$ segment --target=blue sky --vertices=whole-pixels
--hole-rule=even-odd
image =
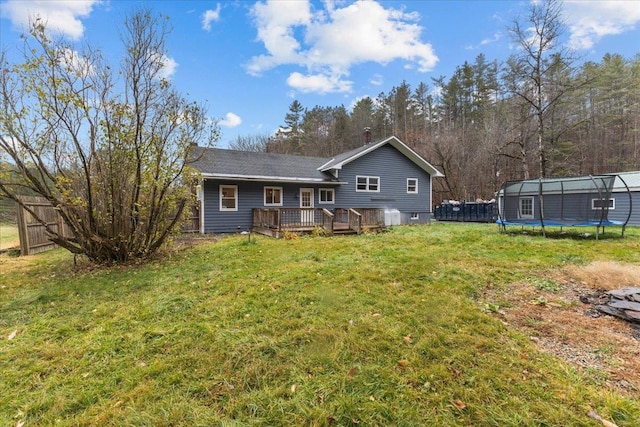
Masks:
[[[211,116],[219,121],[222,136],[217,146],[224,147],[239,135],[272,134],[281,125],[292,101],[296,98],[305,107],[343,105],[348,108],[365,95],[373,98],[406,80],[414,89],[421,81],[432,86],[432,79],[444,75],[447,81],[457,66],[473,61],[482,52],[488,60],[505,60],[514,49],[506,29],[515,17],[528,13],[529,1],[452,1],[430,0],[381,1],[301,0],[222,1],[48,0],[0,0],[0,45],[13,54],[20,46],[19,38],[31,16],[37,14],[46,20],[50,29],[79,44],[86,42],[101,48],[106,57],[118,62],[122,51],[118,33],[126,13],[144,6],[170,17],[174,29],[168,39],[167,73],[177,88],[193,100],[205,103]],[[564,42],[577,50],[583,60],[600,61],[605,53],[617,53],[630,59],[640,52],[640,1],[564,1],[563,10],[567,26]]]

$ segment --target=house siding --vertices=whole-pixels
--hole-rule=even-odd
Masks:
[[[296,208],[300,206],[299,194],[300,188],[314,188],[314,207],[319,208],[325,208],[331,210],[338,205],[334,204],[319,204],[319,188],[336,188],[336,198],[339,190],[335,185],[325,184],[299,184],[272,182],[239,181],[223,180],[214,180],[206,179],[204,183],[204,225],[203,229],[204,233],[229,233],[249,230],[253,225],[253,217],[252,213],[254,208],[276,208],[281,207]],[[238,191],[238,211],[219,211],[219,189],[220,185],[237,185]],[[264,187],[281,187],[283,191],[282,206],[264,206]]]
[[[401,213],[401,220],[403,224],[428,222],[431,214],[431,176],[391,145],[385,145],[343,166],[339,173],[339,180],[348,183],[336,189],[336,207],[373,208],[398,209]],[[356,180],[356,176],[379,176],[379,192],[356,192]],[[407,194],[407,178],[418,178],[418,194]],[[410,220],[411,213],[416,213],[420,216],[418,220]]]
[[[640,190],[631,191],[631,206],[628,193],[612,192],[611,198],[615,199],[615,209],[609,211],[608,218],[611,220],[626,222],[629,213],[629,209],[631,208],[631,216],[629,219],[628,225],[636,226],[640,226]]]
[[[592,194],[578,193],[574,194],[546,194],[543,198],[545,219],[552,220],[560,220],[585,222],[590,221],[598,222],[601,218],[601,211],[597,209],[592,209],[592,199],[596,198]],[[629,213],[629,197],[627,193],[621,193],[613,192],[609,198],[615,199],[615,208],[608,211],[607,220],[625,222]],[[519,202],[519,196],[509,196],[504,207],[505,219],[510,220],[517,218]],[[640,192],[634,192],[632,196],[632,205],[636,210],[632,212],[628,225],[640,225],[640,212],[636,212],[640,205]],[[533,197],[534,203],[534,216],[531,221],[540,221],[539,199],[537,194],[527,194],[523,193],[520,197]]]

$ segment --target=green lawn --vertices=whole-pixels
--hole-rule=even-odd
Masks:
[[[6,224],[0,223],[0,250],[19,246],[19,240],[18,229],[15,224]]]
[[[536,349],[529,339],[482,310],[481,295],[486,286],[507,288],[510,282],[574,263],[613,260],[640,266],[640,229],[631,229],[623,240],[612,233],[599,240],[562,236],[546,239],[536,235],[499,234],[495,225],[435,224],[430,226],[398,227],[387,233],[335,238],[309,237],[293,240],[235,236],[202,243],[146,265],[101,269],[81,263],[75,268],[72,256],[60,250],[23,258],[0,256],[0,425],[57,425],[242,426],[246,425],[373,426],[600,426],[587,415],[590,409],[621,426],[640,426],[640,400],[605,388],[594,373],[577,369]]]

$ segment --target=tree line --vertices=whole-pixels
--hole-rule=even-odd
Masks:
[[[421,154],[446,175],[444,179],[434,181],[434,198],[464,200],[491,199],[505,180],[618,172],[640,169],[640,53],[629,59],[617,54],[606,54],[600,62],[586,62],[576,67],[577,57],[557,42],[562,33],[560,4],[554,1],[533,4],[526,18],[514,21],[509,29],[520,50],[505,61],[488,61],[483,53],[472,61],[458,66],[451,77],[440,76],[413,86],[404,81],[374,98],[366,97],[357,101],[350,111],[344,106],[305,108],[297,99],[291,103],[282,127],[275,135],[239,137],[231,144],[231,148],[328,157],[364,144],[364,129],[368,127],[373,141],[394,135]]]

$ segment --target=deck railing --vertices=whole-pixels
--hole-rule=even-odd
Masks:
[[[384,227],[384,210],[376,208],[336,208],[333,213],[327,209],[319,208],[254,208],[253,213],[253,227],[276,231],[290,230],[295,231],[305,231],[320,227],[331,235],[337,228],[343,230],[347,229],[360,233],[366,228]]]
[[[350,208],[348,211],[347,216],[348,214],[348,219],[349,229],[354,231],[358,234],[360,234],[362,230],[362,215],[354,209]]]
[[[280,229],[280,213],[279,209],[253,209],[253,226],[255,227],[271,229]]]
[[[322,209],[322,227],[325,231],[329,233],[333,233],[334,221],[335,216],[333,213],[326,209]]]
[[[376,208],[353,208],[362,215],[362,225],[365,227],[380,227],[385,225],[384,209]]]

